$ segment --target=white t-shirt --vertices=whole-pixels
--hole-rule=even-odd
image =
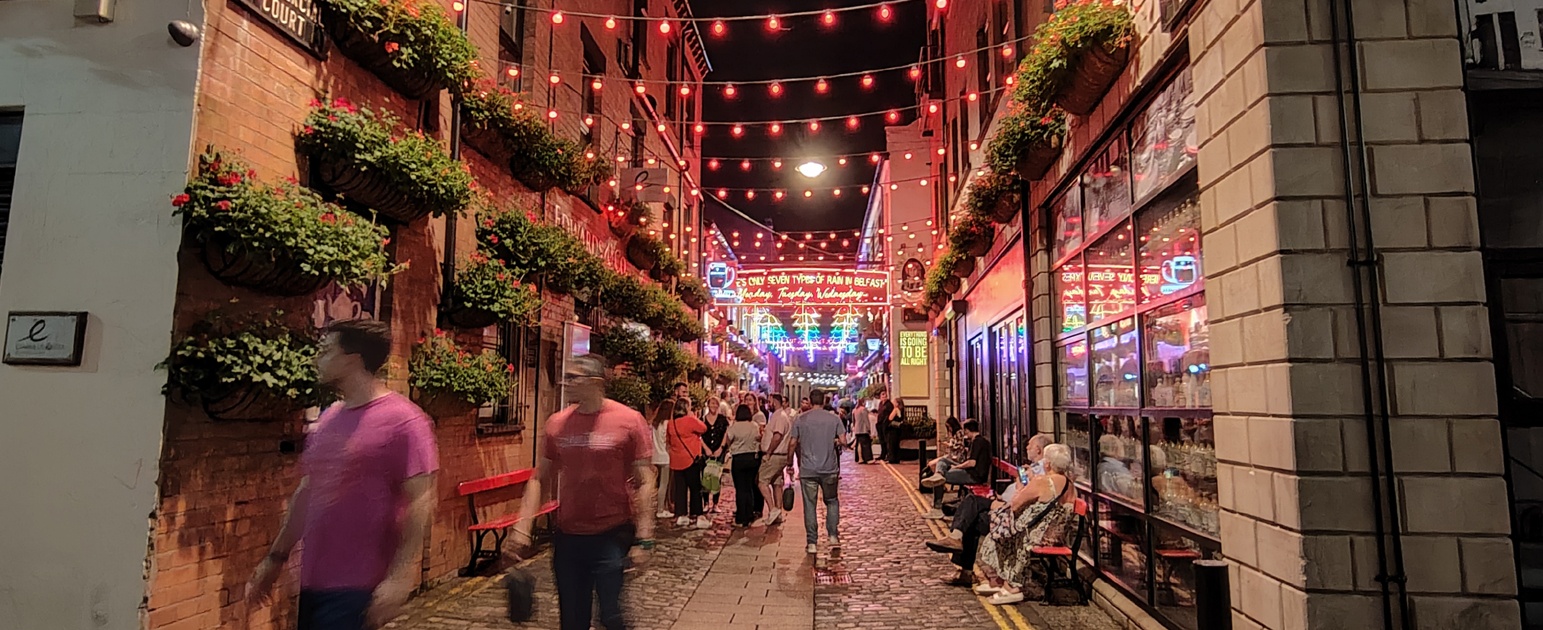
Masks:
[[[669,456],[667,432],[668,422],[662,422],[655,426],[653,431],[654,441],[654,448],[651,463],[657,466],[667,466],[669,463]]]
[[[773,413],[767,424],[766,429],[763,433],[760,446],[762,452],[770,454],[784,454],[788,453],[789,436],[792,425],[792,416],[788,409],[780,409]],[[778,445],[775,452],[771,451],[771,443],[777,433],[782,434],[782,440]]]

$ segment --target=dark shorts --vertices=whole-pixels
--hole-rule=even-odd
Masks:
[[[299,600],[298,630],[366,630],[366,615],[372,599],[372,592],[364,590],[302,590]]]

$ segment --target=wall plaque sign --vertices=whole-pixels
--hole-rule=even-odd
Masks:
[[[87,318],[86,312],[11,312],[8,317],[3,359],[3,363],[15,365],[41,365],[80,366]]]
[[[320,18],[319,8],[314,0],[234,0],[256,16],[274,27],[309,53],[318,58],[325,58],[326,41]]]

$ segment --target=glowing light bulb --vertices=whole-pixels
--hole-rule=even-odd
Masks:
[[[779,158],[772,161],[772,167],[775,169],[780,169],[782,166],[782,162]]]
[[[775,16],[770,16],[766,24],[767,30],[772,31],[776,31],[780,30],[781,26],[780,20]]]
[[[726,34],[726,24],[721,20],[715,20],[711,26],[711,31],[713,35],[721,37]]]
[[[904,159],[908,160],[912,159],[914,154],[911,152],[906,152],[902,155]]]
[[[553,24],[562,24],[565,20],[564,14],[560,11],[554,11],[551,16],[551,20]]]
[[[781,95],[783,91],[783,88],[780,82],[772,82],[768,88],[771,95],[775,97]]]
[[[846,165],[848,161],[846,157],[842,157],[838,159],[838,165],[842,166]]]
[[[1014,50],[1012,45],[1004,45],[1001,50],[1002,56],[1006,58],[1011,58],[1014,54]]]
[[[936,114],[939,108],[936,103],[929,103],[928,110],[929,114]]]
[[[666,21],[661,21],[658,26],[658,30],[660,34],[664,35],[668,35],[671,31],[671,26],[670,22]]]
[[[558,112],[554,109],[550,109],[547,114],[549,119],[556,119],[558,116]]]
[[[822,21],[825,26],[830,26],[834,25],[836,18],[835,13],[828,9],[822,14]]]
[[[598,91],[603,89],[603,81],[599,78],[594,78],[590,85],[593,90]]]
[[[709,170],[718,170],[720,164],[717,159],[711,159],[708,163]]]
[[[943,147],[939,147],[936,151],[938,155],[943,156],[941,155],[946,155],[946,149]]]
[[[872,75],[864,74],[860,80],[860,82],[863,88],[872,88],[875,81]]]
[[[614,30],[617,26],[617,20],[613,17],[607,17],[604,23],[604,27],[609,30]]]
[[[893,16],[893,10],[887,5],[880,5],[878,14],[881,21],[889,21]]]
[[[968,102],[976,102],[979,98],[979,94],[976,92],[970,92],[967,97]]]
[[[560,83],[562,79],[556,73],[549,75],[549,81],[551,84],[556,85]]]
[[[661,123],[655,126],[658,132],[665,132],[667,128],[666,124]]]
[[[594,120],[592,116],[586,115],[584,119],[583,118],[583,123],[586,127],[593,126]]]
[[[876,164],[880,162],[881,156],[877,153],[871,153],[870,156],[870,162]]]
[[[828,92],[829,88],[828,82],[822,78],[816,82],[815,89],[817,93],[824,94]]]
[[[737,90],[734,85],[726,85],[723,89],[723,95],[728,98],[734,98],[737,94]]]
[[[820,124],[818,120],[811,120],[808,124],[809,130],[813,132],[814,131],[818,131],[820,127]]]
[[[703,124],[699,123],[694,125],[694,133],[700,135],[705,132],[705,128]]]
[[[772,123],[769,127],[769,131],[772,135],[776,135],[781,133],[782,127],[779,123]]]
[[[777,190],[773,195],[775,199],[780,200],[786,195],[782,190]]]
[[[946,9],[949,0],[935,0],[935,5],[937,9],[941,10]]]
[[[917,66],[912,66],[908,73],[911,79],[915,80],[921,78],[921,69]]]
[[[890,110],[886,115],[886,119],[891,123],[897,123],[900,117],[898,111]]]
[[[813,194],[814,193],[810,190],[805,190],[804,193],[804,197],[807,198],[811,198]]]
[[[955,64],[956,68],[965,68],[967,64],[965,58],[961,55],[956,58]]]
[[[740,167],[742,171],[749,171],[751,168],[751,162],[748,160],[741,160]]]
[[[756,196],[756,192],[753,190],[746,190],[746,196],[747,200],[753,200]]]
[[[850,116],[847,120],[847,124],[848,128],[854,130],[859,127],[859,119],[855,116]]]
[[[740,125],[736,124],[731,128],[731,132],[733,136],[738,137],[742,136],[744,132],[744,128]]]
[[[833,195],[839,197],[842,193],[841,189],[838,188],[833,190]],[[843,241],[843,245],[845,245],[845,241]]]
[[[683,85],[679,88],[679,92],[681,96],[689,96],[691,92],[691,87],[687,85]]]
[[[639,83],[634,88],[637,94],[646,94],[646,87],[643,83]]]

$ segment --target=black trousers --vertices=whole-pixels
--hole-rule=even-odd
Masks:
[[[731,464],[731,471],[735,492],[735,524],[748,525],[757,518],[756,513],[759,505],[760,493],[756,488],[756,479],[759,468],[759,456],[755,453],[746,453],[733,456]]]
[[[883,453],[885,460],[892,464],[897,464],[901,463],[899,451],[901,438],[901,432],[893,426],[886,431],[884,436]]]
[[[704,515],[703,491],[701,480],[704,464],[696,463],[685,470],[673,470],[671,488],[675,515],[679,517],[684,516],[696,517]]]
[[[867,433],[856,434],[856,456],[858,461],[865,463],[873,460],[873,445],[872,436]]]
[[[964,570],[973,570],[980,541],[990,530],[990,519],[991,499],[968,492],[960,502],[950,528],[963,532],[962,550],[952,554],[952,563]]]

